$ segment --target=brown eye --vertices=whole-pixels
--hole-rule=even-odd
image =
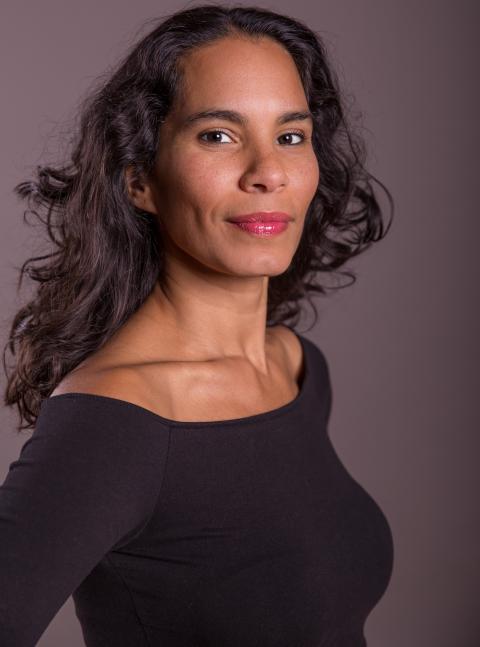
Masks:
[[[306,140],[306,136],[303,132],[299,132],[291,131],[293,132],[286,133],[280,136],[281,137],[287,137],[296,136],[301,138],[301,141],[290,145],[297,145],[301,143]]]
[[[227,142],[221,142],[221,135],[225,135],[228,137],[230,137],[226,132],[218,129],[206,131],[199,135],[200,140],[206,143],[216,144],[229,143]],[[280,136],[279,138],[292,137],[299,137],[301,141],[290,143],[292,142],[287,142],[289,146],[294,146],[298,145],[302,143],[308,139],[303,132],[291,131]],[[204,138],[210,136],[210,140]]]
[[[229,136],[228,134],[223,131],[219,130],[211,130],[203,133],[199,135],[199,139],[207,143],[219,144],[223,143],[223,142],[219,140],[221,135],[225,135]],[[210,141],[203,139],[204,137],[209,135],[212,136],[218,136],[214,139],[210,139]]]

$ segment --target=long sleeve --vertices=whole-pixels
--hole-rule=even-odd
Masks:
[[[107,552],[128,542],[139,534],[153,514],[161,488],[169,444],[169,428],[161,424],[154,414],[128,403],[119,406],[115,399],[91,395],[65,394],[44,400],[34,431],[22,448],[18,459],[11,464],[0,491],[0,646],[5,647],[31,647],[35,645],[59,609]]]

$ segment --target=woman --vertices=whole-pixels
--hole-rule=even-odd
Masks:
[[[46,209],[48,230],[55,248],[45,264],[29,272],[40,285],[34,299],[15,316],[8,347],[17,357],[8,382],[4,403],[16,406],[34,431],[11,468],[0,491],[2,593],[0,643],[5,647],[33,646],[71,593],[87,646],[336,647],[365,645],[363,623],[386,589],[391,574],[393,550],[391,532],[382,511],[341,464],[326,433],[332,398],[327,360],[318,346],[282,322],[299,317],[301,299],[314,290],[326,294],[327,287],[312,281],[316,273],[327,276],[384,234],[382,215],[362,162],[363,150],[345,121],[338,85],[317,35],[297,20],[262,9],[209,4],[172,14],[139,42],[84,105],[70,163],[61,168],[40,167],[36,181],[21,183],[16,190],[37,209]]]

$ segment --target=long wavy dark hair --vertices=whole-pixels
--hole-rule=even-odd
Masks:
[[[126,191],[125,169],[129,165],[139,177],[148,177],[153,168],[162,123],[182,84],[181,58],[193,49],[232,34],[273,38],[287,49],[296,64],[314,120],[313,147],[319,163],[321,179],[307,213],[302,237],[289,267],[283,274],[269,278],[267,326],[287,322],[294,327],[298,321],[304,297],[317,312],[310,295],[351,285],[357,278],[352,271],[338,269],[386,234],[381,208],[372,188],[375,181],[387,194],[393,218],[393,201],[388,190],[365,169],[366,149],[364,140],[349,122],[347,106],[323,44],[318,35],[297,19],[255,6],[225,6],[221,4],[202,4],[163,17],[146,36],[134,45],[105,82],[103,78],[81,103],[65,164],[37,166],[34,179],[16,184],[14,192],[28,203],[26,213],[33,213],[45,227],[53,249],[48,254],[27,259],[19,269],[18,291],[25,273],[38,284],[32,299],[15,314],[3,353],[3,365],[8,379],[3,402],[8,406],[17,405],[20,417],[18,431],[34,427],[42,400],[51,393],[64,376],[98,348],[140,307],[156,283],[164,281],[164,252],[161,234],[152,215],[133,206]],[[328,287],[326,279],[335,275],[347,276],[347,283]],[[6,349],[17,358],[13,366],[7,368]]]

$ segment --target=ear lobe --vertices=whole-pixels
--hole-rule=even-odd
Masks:
[[[152,193],[149,184],[142,179],[132,165],[128,165],[125,170],[125,179],[127,191],[130,200],[135,207],[143,211],[147,211],[156,215],[156,211],[154,203],[152,199]]]

